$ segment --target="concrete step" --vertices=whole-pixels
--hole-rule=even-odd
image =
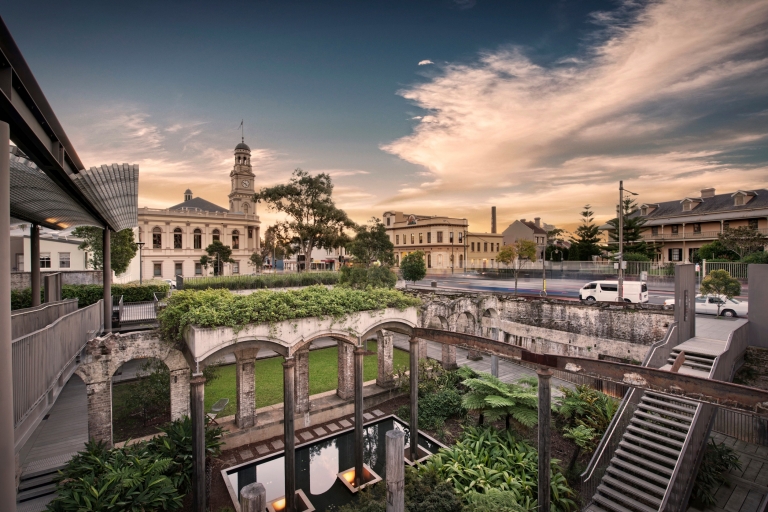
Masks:
[[[630,421],[631,424],[652,432],[664,435],[673,436],[684,440],[687,435],[687,429],[683,431],[677,429],[671,428],[636,417],[633,417]]]
[[[687,415],[669,411],[669,410],[642,403],[638,407],[638,411],[642,411],[655,413],[669,418],[673,418],[678,421],[683,422],[687,421],[689,425],[692,420],[693,416],[691,415]]]
[[[44,485],[31,488],[21,491],[17,493],[17,503],[26,501],[43,496],[55,494],[56,488],[56,484],[52,482]]]
[[[643,428],[631,424],[627,426],[627,430],[633,433],[638,436],[643,436],[643,437],[652,439],[665,444],[673,446],[678,448],[678,452],[682,448],[683,442],[669,437],[664,435],[657,434],[653,432]]]
[[[635,462],[654,465],[654,470],[664,472],[671,475],[677,459],[666,456],[662,454],[622,440],[619,444],[619,448],[616,452],[617,455],[623,450],[633,457],[637,457]],[[655,460],[657,462],[650,462],[649,459]]]
[[[690,360],[701,363],[707,363],[711,366],[714,362],[717,356],[711,356],[711,355],[692,353],[686,352],[685,355],[686,360]],[[670,360],[674,361],[677,357],[681,351],[673,351],[669,359]]]
[[[659,393],[652,392],[646,391],[647,392],[643,395],[657,400],[663,400],[670,401],[676,403],[685,404],[694,407],[698,406],[698,402],[690,400],[676,396],[671,396]]]
[[[623,454],[621,457],[617,456],[612,459],[611,465],[622,471],[631,471],[638,475],[656,482],[660,485],[666,487],[669,481],[669,477],[665,477],[664,475],[655,473],[642,468],[636,461],[624,460],[623,461]],[[650,467],[649,463],[646,467]]]
[[[617,479],[630,483],[636,487],[640,487],[645,489],[649,492],[656,496],[663,497],[666,488],[654,484],[644,479],[635,477],[627,472],[611,465],[607,470],[607,472]]]
[[[639,512],[658,512],[658,508],[653,508],[640,502],[621,491],[612,488],[605,484],[600,484],[597,489],[598,494],[606,495],[616,502],[620,503],[623,506]]]
[[[625,431],[625,433],[622,439],[632,444],[648,447],[652,450],[660,451],[665,453],[677,460],[680,450],[661,445],[652,439],[647,439]]]
[[[645,403],[658,408],[668,409],[672,412],[676,411],[680,413],[688,414],[692,417],[695,412],[695,406],[690,406],[687,404],[679,403],[675,403],[668,401],[645,396],[641,398],[641,403]]]
[[[703,363],[687,359],[683,362],[682,366],[704,371],[710,371],[712,367],[712,363]],[[673,365],[675,360],[671,358],[668,361],[669,364]]]
[[[44,512],[48,504],[55,499],[56,495],[51,493],[50,495],[42,496],[38,498],[23,502],[24,503],[18,503],[16,509],[17,512]]]
[[[647,492],[632,484],[618,479],[610,475],[604,475],[602,482],[607,485],[626,496],[630,497],[648,506],[653,507],[657,512],[662,500],[658,497],[647,493]]]
[[[22,478],[19,484],[18,491],[21,491],[40,486],[48,484],[53,482],[58,473],[50,473],[30,478]]]
[[[683,429],[687,432],[690,427],[690,421],[675,419],[670,419],[662,417],[660,414],[654,414],[641,410],[636,410],[633,417],[647,421],[658,422],[673,427]]]

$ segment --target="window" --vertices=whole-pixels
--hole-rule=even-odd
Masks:
[[[232,233],[232,249],[239,249],[239,231],[237,230],[233,230]]]
[[[723,229],[729,229],[730,227],[730,222],[728,221],[724,221],[723,224]]]
[[[458,243],[463,243],[463,234],[464,233],[460,232],[458,234]]]
[[[390,226],[391,222],[391,217],[387,217],[387,226]]]
[[[610,284],[600,283],[600,289],[603,291],[618,291],[618,285],[614,284]]]
[[[218,229],[214,229],[212,233],[212,240],[215,241],[220,241],[220,233]]]
[[[701,224],[699,223],[694,223],[693,226],[693,233],[701,233]]]
[[[158,249],[162,248],[162,231],[160,227],[155,227],[152,232],[152,245],[154,249]]]
[[[454,242],[454,232],[450,232],[449,235],[449,243],[453,244]]]
[[[745,199],[743,195],[739,194],[734,197],[734,205],[737,206],[741,206],[745,204],[744,199]]]
[[[590,283],[586,285],[585,284],[584,289],[590,290],[588,289],[596,289],[597,283]]]
[[[651,232],[652,236],[658,236],[659,232],[659,230],[658,226],[655,226],[651,227]]]
[[[40,255],[40,268],[51,268],[51,257],[49,252],[41,252]]]
[[[232,273],[235,274],[239,274],[239,262],[234,262],[232,265]]]
[[[706,302],[706,297],[702,296],[700,296],[695,298],[695,303],[700,304],[705,304]]]
[[[173,232],[174,248],[175,249],[182,249],[182,232],[181,228],[175,228]]]
[[[691,211],[692,207],[692,202],[688,201],[687,201],[683,203],[683,211]]]
[[[419,239],[419,244],[423,244],[423,233],[420,232],[418,237]]]
[[[153,266],[153,275],[156,277],[162,277],[162,264],[160,263],[154,263]]]
[[[681,261],[682,251],[682,249],[677,248],[675,249],[669,249],[669,261]]]
[[[758,228],[758,219],[749,219],[748,222],[748,227],[751,229],[757,230]]]
[[[488,243],[486,242],[484,242],[484,246],[483,251],[486,252],[488,251]]]
[[[202,267],[201,263],[195,263],[195,275],[202,275]]]
[[[251,239],[253,238],[253,227],[248,226],[248,238]]]
[[[427,243],[430,244],[431,242],[431,232],[427,232]]]
[[[174,276],[183,275],[182,264],[181,262],[176,262],[174,266]]]
[[[193,233],[193,237],[194,249],[201,249],[202,247],[202,232],[199,228],[195,228]]]
[[[475,243],[473,242],[471,242],[471,252],[474,252],[475,250]]]
[[[248,214],[249,212],[248,213],[249,208],[248,203],[244,203],[242,207],[243,212],[244,214]]]
[[[410,236],[410,242],[412,245],[415,244],[415,237],[414,233],[411,233]]]
[[[442,231],[438,231],[437,234],[437,243],[442,243],[443,241],[443,233]]]
[[[427,256],[427,266],[428,268],[432,268],[432,264],[431,253],[428,253]]]
[[[499,244],[497,241],[496,246],[496,252],[499,252]]]
[[[679,227],[680,226],[675,225],[671,226],[671,231],[673,235],[677,235],[679,231]]]
[[[68,252],[60,252],[59,255],[59,268],[70,268],[70,253]]]
[[[646,207],[642,207],[641,210],[641,215],[643,216],[647,216],[648,212],[648,208]]]
[[[459,268],[463,268],[463,264],[464,260],[463,259],[463,255],[460,254],[459,257]]]
[[[400,244],[400,237],[399,235],[395,235],[395,242],[396,244]]]

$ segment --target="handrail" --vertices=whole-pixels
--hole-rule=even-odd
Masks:
[[[78,306],[78,299],[67,299],[65,300],[45,303],[38,306],[15,310],[11,312],[12,340],[40,329],[52,323],[57,319],[76,310]]]

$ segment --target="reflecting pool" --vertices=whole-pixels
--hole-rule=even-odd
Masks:
[[[296,449],[296,489],[304,492],[317,510],[325,510],[331,505],[341,506],[351,501],[355,496],[337,478],[338,473],[354,467],[354,429],[349,429],[310,444],[303,445]],[[262,483],[266,490],[266,498],[268,503],[284,495],[284,455],[280,453],[250,463],[246,463],[223,471],[233,499],[239,500],[239,492],[246,485],[256,482]],[[385,477],[386,447],[386,432],[395,429],[405,432],[405,444],[409,445],[409,433],[408,426],[395,417],[390,416],[366,425],[364,431],[364,462],[379,475]],[[420,432],[418,445],[428,453],[435,453],[442,445]]]

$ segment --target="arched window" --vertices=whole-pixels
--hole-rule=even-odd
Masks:
[[[214,229],[212,232],[212,240],[215,241],[220,241],[220,233],[218,229]]]
[[[239,249],[239,231],[237,230],[233,230],[232,233],[232,249]]]
[[[175,228],[173,232],[174,249],[182,249],[182,229],[180,228]]]
[[[248,203],[244,203],[242,207],[244,215],[249,213],[249,207]]]
[[[158,249],[162,248],[162,231],[160,227],[155,227],[152,232],[152,246],[154,249]]]
[[[202,247],[202,232],[199,228],[195,228],[193,234],[194,232],[194,249],[201,249]]]

